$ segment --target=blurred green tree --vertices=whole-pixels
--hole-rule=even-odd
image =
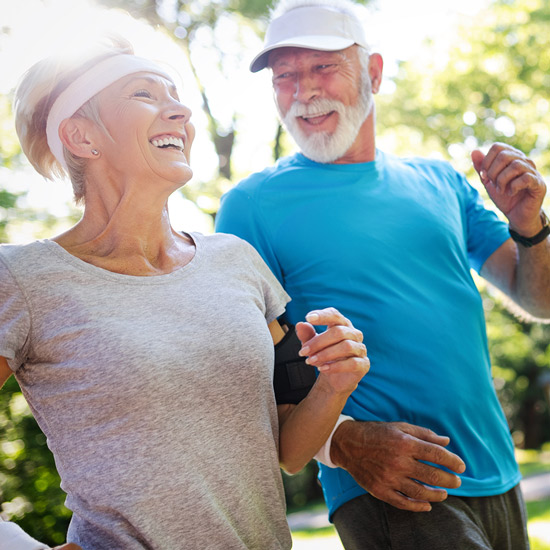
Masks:
[[[9,128],[11,111],[10,98],[0,94],[0,134],[3,138],[0,142],[0,170],[12,170],[15,166],[17,156],[20,150],[19,145],[14,138],[13,131]],[[4,189],[0,189],[0,242],[7,242],[6,227],[10,218],[14,213],[17,199],[16,195]],[[2,30],[0,28],[0,35]]]
[[[487,10],[458,30],[452,46],[447,53],[438,48],[436,44],[427,44],[433,53],[428,64],[413,60],[401,64],[395,83],[395,93],[378,97],[378,124],[381,141],[387,140],[399,154],[436,155],[451,161],[460,170],[468,174],[472,183],[485,194],[473,169],[469,154],[475,148],[487,149],[495,141],[505,142],[521,150],[536,161],[539,171],[547,177],[550,173],[550,103],[548,93],[550,86],[550,3],[544,0],[495,0]],[[550,327],[519,318],[509,311],[499,294],[481,284],[485,298],[490,347],[497,389],[518,445],[536,449],[550,439],[550,417],[540,380],[550,366]]]
[[[405,153],[417,153],[420,146],[425,152],[456,160],[465,171],[471,167],[468,152],[477,147],[486,147],[496,141],[505,142],[521,150],[534,159],[543,174],[550,173],[550,100],[548,93],[550,86],[550,3],[545,0],[496,0],[482,14],[458,29],[453,41],[454,46],[446,53],[435,44],[427,44],[433,53],[429,64],[414,60],[402,63],[395,81],[394,94],[378,97],[379,133],[383,136],[391,134],[395,148]]]
[[[401,64],[394,93],[378,96],[377,101],[380,142],[390,144],[392,151],[401,154],[435,154],[453,161],[458,168],[471,174],[468,151],[499,140],[514,145],[535,158],[540,170],[547,175],[550,171],[549,77],[550,59],[550,4],[544,0],[496,0],[490,8],[461,30],[455,47],[450,50],[443,64],[434,54],[433,64],[426,66],[413,61]],[[218,70],[229,79],[236,51],[226,51],[224,38],[228,19],[237,29],[250,25],[259,35],[264,30],[268,4],[262,0],[220,0],[213,2],[162,2],[158,0],[101,0],[104,6],[123,8],[133,15],[165,28],[181,44],[189,59],[201,91],[211,137],[219,158],[219,178],[205,184],[207,193],[216,198],[231,181],[231,156],[236,136],[236,113],[224,117],[219,115],[201,75],[200,65],[194,58],[194,50],[207,44],[218,56]],[[0,496],[4,515],[17,521],[35,537],[53,546],[63,541],[70,513],[62,506],[63,498],[51,454],[18,389],[12,378],[0,394]],[[550,438],[548,406],[536,379],[550,364],[550,326],[517,320],[503,305],[497,293],[482,287],[496,385],[517,443],[529,447],[538,447]],[[295,507],[321,495],[316,479],[316,466],[312,463],[298,476],[285,476],[288,507]],[[4,227],[17,204],[15,195],[0,189],[0,241],[5,240]],[[14,169],[17,165],[19,146],[3,138],[0,147],[0,168]],[[9,98],[0,95],[0,129],[9,117]],[[284,137],[279,127],[273,142],[274,158],[279,156]],[[440,45],[435,43],[429,46],[438,54],[442,53]],[[172,5],[170,12],[165,11],[166,4]]]
[[[47,446],[46,439],[36,423],[13,376],[6,384],[0,393],[0,431],[2,435],[0,447],[0,500],[4,517],[17,522],[20,526],[37,539],[53,546],[59,545],[65,541],[68,524],[71,514],[64,506],[65,495],[59,488],[60,481],[52,455]]]

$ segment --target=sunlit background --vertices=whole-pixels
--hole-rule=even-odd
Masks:
[[[102,7],[90,0],[0,0],[0,237],[16,244],[58,234],[79,217],[73,202],[70,183],[44,181],[20,155],[9,105],[13,88],[24,70],[51,50],[82,45],[99,27],[114,26],[133,41],[137,53],[167,62],[181,74],[181,98],[192,110],[197,133],[191,156],[194,177],[182,193],[175,193],[168,204],[175,229],[211,232],[220,194],[250,173],[273,163],[278,124],[267,70],[251,75],[247,65],[261,46],[265,17],[244,17],[229,8],[236,3],[250,8],[262,0],[191,0],[178,12],[178,0],[158,0],[155,16],[163,23],[156,29],[119,11],[107,10],[104,5],[129,5],[135,18],[154,2],[147,0],[103,0]],[[550,11],[547,0],[373,0],[360,11],[371,46],[384,56],[384,82],[377,100],[380,128],[377,145],[389,152],[446,158],[478,185],[469,160],[469,151],[498,139],[520,147],[536,161],[546,178],[550,173]],[[550,332],[547,326],[516,321],[500,304],[492,290],[481,287],[487,319],[495,384],[510,423],[523,471],[531,475],[550,470],[549,416],[550,408]],[[60,543],[64,534],[60,518],[68,519],[54,490],[58,481],[44,451],[45,443],[37,431],[29,444],[30,412],[15,386],[0,405],[7,404],[7,415],[0,410],[0,481],[6,480],[12,499],[2,503],[2,515],[24,522],[40,516],[40,534]],[[550,549],[550,502],[545,498],[528,503],[533,550]],[[290,507],[298,509],[308,501],[315,477],[309,474],[285,480]],[[318,550],[342,548],[332,531],[322,539],[295,534],[296,550]],[[234,130],[235,141],[230,152],[231,177],[220,176],[221,162],[213,140],[226,138]],[[185,40],[195,18],[207,19],[210,6],[215,13],[215,29],[204,24],[195,31],[189,58]],[[282,153],[290,152],[294,145],[284,134],[281,139]],[[21,463],[23,472],[34,471],[20,486],[16,480]],[[8,207],[3,193],[20,195],[12,207]],[[323,507],[313,519],[326,526],[326,511]],[[204,114],[203,91],[213,117]],[[540,19],[529,18],[531,10],[540,10]],[[3,430],[11,430],[9,440],[3,440]],[[49,511],[53,499],[57,510]]]
[[[182,75],[184,101],[191,107],[197,133],[192,153],[193,181],[187,185],[191,188],[213,179],[217,170],[218,158],[206,129],[208,122],[202,110],[202,99],[186,58],[177,42],[146,24],[129,18],[121,11],[108,11],[89,0],[0,0],[0,27],[10,31],[0,34],[0,94],[10,93],[24,70],[47,53],[74,43],[76,47],[109,21],[130,38],[139,54],[167,61]],[[237,131],[237,138],[231,158],[235,180],[273,163],[271,144],[277,130],[277,118],[271,95],[268,71],[252,74],[248,70],[248,64],[261,45],[261,39],[251,26],[236,24],[234,18],[227,18],[217,29],[225,51],[223,76],[217,68],[218,54],[213,51],[211,34],[204,32],[196,37],[194,43],[195,64],[208,91],[210,104],[218,120],[230,127],[233,123]],[[447,47],[453,43],[456,27],[474,17],[488,1],[484,0],[464,0],[459,3],[446,0],[384,0],[371,3],[362,13],[369,40],[375,50],[383,54],[385,63],[385,78],[381,93],[386,94],[393,92],[392,76],[396,74],[398,61],[425,56],[436,62],[445,63]],[[0,187],[14,193],[29,190],[18,205],[63,221],[69,213],[72,196],[70,186],[65,182],[45,182],[24,162],[17,170],[0,168]],[[190,201],[177,192],[170,200],[171,219],[175,228],[212,232],[212,219]],[[13,219],[7,229],[10,242],[26,242],[37,237],[37,223]],[[175,18],[173,1],[167,0],[162,3],[162,14],[166,19]],[[2,128],[2,140],[15,140],[13,125]],[[194,199],[200,207],[212,199],[199,193]],[[67,222],[62,221],[51,229],[59,232]],[[427,47],[428,40],[437,43],[437,49]]]

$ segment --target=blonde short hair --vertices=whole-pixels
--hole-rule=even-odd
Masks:
[[[52,56],[39,61],[25,72],[16,88],[14,100],[15,126],[23,151],[37,172],[48,179],[68,176],[72,183],[74,195],[77,202],[84,198],[85,190],[85,171],[87,159],[75,156],[64,147],[64,158],[67,164],[67,171],[57,160],[47,144],[46,126],[49,112],[56,99],[70,83],[98,62],[113,55],[134,53],[132,45],[121,36],[110,34],[78,56]],[[73,116],[89,119],[97,123],[106,133],[107,131],[100,117],[95,96],[84,104]]]

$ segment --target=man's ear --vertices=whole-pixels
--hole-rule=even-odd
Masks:
[[[381,55],[377,53],[372,53],[369,57],[369,75],[371,79],[372,87],[372,91],[374,94],[378,93],[382,80],[383,64],[383,60]]]
[[[78,157],[87,158],[96,158],[97,153],[91,153],[94,149],[92,134],[93,135],[90,121],[80,118],[69,118],[62,121],[59,128],[59,136],[64,146],[72,153]]]

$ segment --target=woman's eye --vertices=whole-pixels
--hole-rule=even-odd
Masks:
[[[150,92],[146,90],[138,90],[131,94],[135,97],[140,97],[151,98],[152,96]]]

